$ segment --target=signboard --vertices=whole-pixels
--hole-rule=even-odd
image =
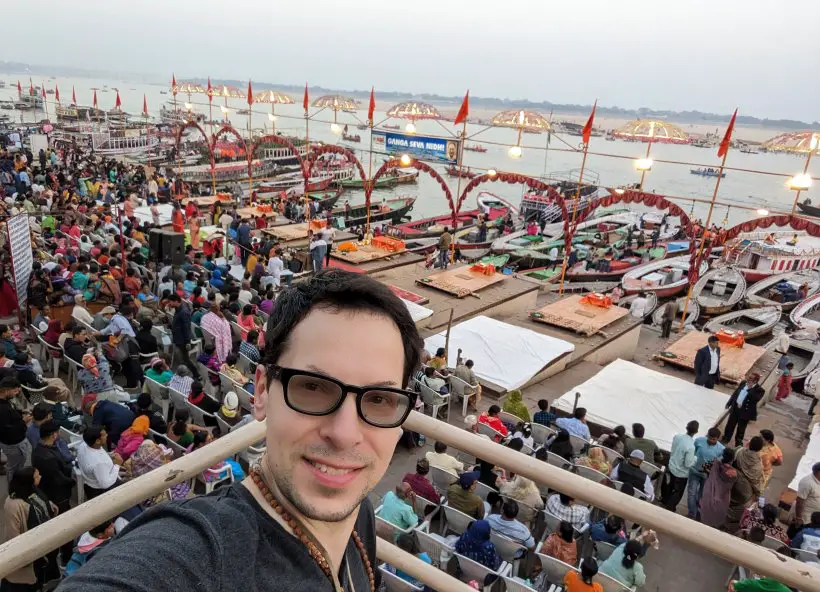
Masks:
[[[457,164],[461,140],[457,138],[446,138],[405,133],[373,130],[372,135],[374,147],[379,148],[384,152],[391,155],[407,154],[416,159],[448,164]]]
[[[8,219],[7,224],[8,239],[11,253],[14,280],[17,294],[19,310],[24,311],[27,298],[27,290],[33,262],[33,255],[28,213],[22,213]]]

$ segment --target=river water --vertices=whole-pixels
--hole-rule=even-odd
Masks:
[[[489,150],[485,153],[464,151],[464,166],[486,169],[490,168],[536,176],[579,169],[582,159],[579,137],[553,134],[549,150],[545,150],[547,135],[524,135],[522,140],[523,154],[519,160],[508,157],[507,147],[516,142],[516,131],[470,124],[467,128],[468,144],[482,144]],[[678,161],[713,167],[720,165],[715,149],[698,148],[688,145],[653,144],[650,151],[655,165],[646,175],[645,186],[647,190],[674,197],[674,201],[697,217],[705,218],[708,204],[693,203],[691,198],[711,200],[716,179],[691,174],[689,165],[662,163],[657,160]],[[790,212],[795,194],[786,187],[787,177],[729,170],[721,183],[713,219],[718,224],[733,225],[758,214],[736,206]],[[145,94],[151,116],[158,115],[161,104],[172,99],[167,86],[115,80],[58,77],[54,80],[34,80],[35,85],[45,83],[47,89],[59,85],[62,103],[69,104],[74,86],[79,104],[91,105],[93,88],[98,88],[98,107],[108,110],[114,106],[116,93],[111,89],[119,87],[123,109],[133,114],[141,113]],[[638,182],[640,178],[632,159],[645,156],[646,144],[620,141],[610,142],[601,137],[592,137],[590,153],[604,153],[611,156],[589,154],[586,171],[598,174],[602,185],[615,186]],[[437,182],[423,173],[418,184],[373,192],[377,198],[410,194],[418,197],[412,214],[414,218],[445,213],[449,208]],[[731,150],[726,166],[791,175],[802,172],[805,157],[771,153],[749,154]],[[304,138],[305,128],[300,96],[293,96],[297,104],[276,106],[276,130]],[[365,105],[356,115],[338,112],[338,123],[349,125],[349,133],[361,135],[362,143],[347,145],[355,150],[367,171],[369,167],[369,130],[356,130],[356,124],[367,118]],[[330,131],[333,111],[325,110],[313,117],[309,130],[311,140],[345,144]],[[489,183],[479,187],[518,203],[522,192],[521,187],[499,183]],[[446,135],[456,130],[450,122],[420,121],[416,125],[419,134]],[[229,99],[229,117],[237,129],[247,130],[248,115],[237,115],[236,110],[248,107],[244,99]],[[2,99],[16,99],[16,82],[20,78],[25,91],[28,87],[28,74],[0,76],[8,84],[0,93]],[[252,127],[271,129],[268,104],[255,104]],[[190,100],[195,111],[208,115],[207,96],[178,94],[177,101],[180,106]],[[214,98],[213,117],[220,120],[224,99]],[[363,193],[352,191],[344,197],[354,204],[363,201]],[[385,157],[375,153],[372,168],[374,173]],[[454,195],[459,185],[457,178],[446,178]],[[3,111],[19,121],[20,112]],[[474,198],[468,198],[464,207],[475,207]],[[385,117],[384,112],[376,111],[377,124]],[[52,119],[54,95],[48,95]],[[815,188],[801,196],[801,200],[817,192]],[[33,121],[34,113],[26,112],[23,117]],[[390,120],[403,126],[404,121]]]

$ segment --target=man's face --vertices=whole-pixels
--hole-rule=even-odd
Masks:
[[[755,375],[750,375],[747,379],[747,385],[751,387],[756,385],[758,381],[758,377]]]
[[[384,475],[402,431],[399,427],[387,429],[370,426],[359,419],[354,395],[349,394],[339,410],[331,415],[317,417],[302,414],[286,406],[281,381],[268,381],[262,365],[258,368],[254,415],[259,420],[267,418],[267,440],[269,444],[266,461],[282,494],[308,519],[332,522],[341,521],[353,512]],[[344,311],[335,314],[323,309],[314,309],[292,330],[288,345],[278,362],[279,366],[326,374],[348,384],[360,386],[377,385],[401,388],[404,372],[404,351],[400,333],[394,323],[384,316]],[[329,334],[343,335],[359,345],[357,358],[366,362],[352,365],[350,356],[325,337]]]
[[[707,443],[709,446],[713,446],[717,444],[718,438],[719,437],[708,435],[707,436]]]

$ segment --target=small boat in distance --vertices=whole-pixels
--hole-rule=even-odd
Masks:
[[[487,148],[481,145],[477,144],[469,145],[465,144],[464,149],[465,151],[469,151],[481,153],[485,153],[489,150]]]
[[[453,177],[458,177],[470,179],[477,177],[480,173],[472,172],[468,166],[466,169],[460,169],[455,165],[450,165],[446,170],[446,175]]]
[[[382,127],[385,129],[395,130],[399,130],[400,128],[401,127],[397,124],[384,124]]]
[[[358,134],[352,135],[345,133],[342,135],[342,139],[349,142],[360,143],[361,141],[361,136]]]
[[[371,202],[369,220],[371,224],[384,221],[389,221],[395,224],[405,217],[412,208],[416,200],[416,197],[403,197],[401,198]],[[350,207],[348,212],[344,207],[333,209],[328,216],[335,219],[337,228],[347,228],[365,225],[368,220],[366,204],[362,203]]]
[[[726,178],[726,172],[721,173],[718,169],[708,168],[699,168],[695,169],[690,169],[690,173],[696,175],[707,177],[717,177]]]
[[[746,304],[750,307],[779,306],[784,310],[791,310],[806,298],[813,296],[820,291],[820,270],[814,268],[774,275],[757,282],[748,287],[745,297]],[[802,285],[806,286],[804,296],[799,293]]]

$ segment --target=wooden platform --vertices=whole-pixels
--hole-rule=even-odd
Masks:
[[[330,267],[342,269],[356,273],[372,274],[403,266],[424,263],[425,259],[423,255],[406,251],[396,253],[379,250],[381,255],[371,259],[358,257],[354,257],[350,259],[362,259],[358,262],[348,260],[348,255],[354,255],[361,252],[348,253],[343,257],[339,257],[340,254],[335,248],[331,254]]]
[[[586,336],[596,334],[604,328],[629,314],[629,310],[612,304],[608,309],[580,302],[585,297],[581,295],[571,295],[551,303],[532,313],[531,317],[533,321],[569,329]]]
[[[254,219],[261,215],[267,218],[280,218],[287,221],[283,224],[290,224],[290,220],[279,214],[274,207],[270,210],[272,211],[260,212],[256,206],[248,206],[250,207],[236,208],[236,217],[243,218],[252,218]]]
[[[720,371],[720,379],[737,384],[742,381],[755,364],[766,352],[765,348],[748,344],[741,348],[731,347],[721,347]],[[699,331],[689,331],[676,341],[668,346],[665,351],[655,355],[654,359],[662,363],[668,363],[694,371],[694,360],[698,349],[707,345],[707,340],[710,334]],[[668,353],[675,354],[671,359],[661,354]]]
[[[207,207],[211,206],[218,201],[225,205],[231,205],[234,203],[228,200],[221,200],[215,196],[199,196],[197,197],[190,197],[182,199],[182,204],[187,206],[187,203],[192,202],[199,207]]]
[[[308,246],[309,242],[307,231],[308,227],[307,223],[293,224],[289,220],[287,224],[276,225],[272,227],[264,229],[261,232],[277,239],[282,247],[299,248]],[[335,243],[338,244],[345,241],[356,240],[356,235],[346,231],[337,231],[335,235]]]
[[[452,268],[442,272],[434,273],[426,277],[417,279],[417,283],[443,291],[461,298],[469,296],[478,296],[476,293],[492,285],[503,282],[510,277],[497,272],[491,275],[471,270],[471,264],[462,267]]]
[[[375,279],[387,285],[400,296],[424,306],[434,311],[433,315],[417,324],[423,338],[440,331],[447,325],[452,310],[454,324],[481,314],[494,317],[505,313],[512,314],[532,310],[535,306],[539,287],[510,276],[504,281],[495,283],[485,288],[475,297],[461,298],[448,292],[431,287],[416,281],[429,275],[430,272],[421,261],[416,264],[407,265],[371,274]],[[456,271],[469,269],[467,266],[460,266]],[[413,297],[408,299],[405,294]]]

